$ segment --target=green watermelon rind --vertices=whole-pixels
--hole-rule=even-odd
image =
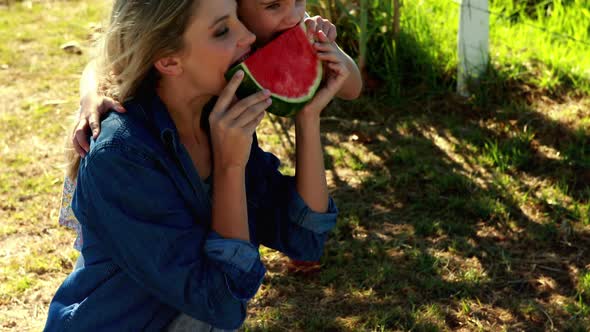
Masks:
[[[291,117],[294,115],[306,105],[308,101],[312,99],[320,86],[323,76],[323,66],[321,61],[318,58],[316,68],[316,77],[307,94],[297,98],[290,98],[273,93],[271,93],[272,104],[267,109],[267,111],[276,115],[286,117]],[[231,68],[225,75],[226,79],[229,81],[238,70],[242,69],[245,74],[241,84],[236,93],[239,98],[244,98],[248,96],[264,89],[256,80],[253,76],[245,63],[243,62]],[[305,31],[305,25],[301,26]]]
[[[321,82],[322,77],[321,68],[319,74],[306,96],[290,100],[281,97],[273,93],[271,95],[272,104],[267,109],[268,112],[279,116],[288,117],[292,117],[307,104],[308,101],[313,98]],[[246,71],[242,63],[235,66],[226,73],[226,79],[229,81],[238,70],[242,69],[245,73],[244,77],[236,93],[237,96],[241,99],[263,90],[263,89],[256,81],[249,72]],[[319,67],[321,67],[321,62],[319,61]]]
[[[318,60],[316,65],[316,69],[317,75],[307,94],[297,98],[292,98],[286,97],[273,93],[272,96],[279,99],[289,103],[297,103],[309,101],[314,95],[320,85],[323,73],[322,71],[323,67],[321,61],[322,60]],[[240,63],[241,67],[244,71],[252,80],[256,84],[258,88],[263,89],[263,88],[256,80],[253,76],[245,63]]]

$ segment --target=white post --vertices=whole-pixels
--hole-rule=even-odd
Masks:
[[[459,58],[458,71],[457,92],[461,95],[466,97],[470,95],[469,89],[469,82],[476,82],[485,70],[488,64],[489,57],[488,52],[489,48],[488,44],[489,36],[489,21],[488,0],[462,0],[460,10],[460,19],[458,33],[458,54]]]

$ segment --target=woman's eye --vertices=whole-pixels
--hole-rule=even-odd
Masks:
[[[266,9],[270,9],[272,10],[277,9],[281,6],[277,3],[273,3],[275,4],[272,4],[266,7]]]
[[[219,30],[215,32],[215,37],[221,37],[228,33],[229,31],[230,30],[226,27],[223,27],[225,28]]]

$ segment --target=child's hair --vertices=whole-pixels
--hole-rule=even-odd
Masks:
[[[106,95],[122,103],[137,92],[139,86],[148,74],[158,75],[152,64],[159,58],[167,56],[182,50],[184,46],[183,35],[189,24],[199,2],[198,0],[115,0],[112,10],[110,20],[99,46],[96,69],[101,92]],[[76,179],[80,158],[69,142],[66,151],[67,170],[66,174],[72,181]],[[72,135],[70,130],[67,135]]]

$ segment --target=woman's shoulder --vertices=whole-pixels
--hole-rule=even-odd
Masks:
[[[91,141],[91,148],[89,152],[90,157],[97,154],[121,154],[125,156],[149,156],[151,155],[155,157],[162,152],[161,143],[158,138],[160,137],[153,129],[149,119],[141,108],[141,105],[134,103],[125,103],[126,113],[110,112],[101,122],[101,127],[99,136],[94,140]]]

